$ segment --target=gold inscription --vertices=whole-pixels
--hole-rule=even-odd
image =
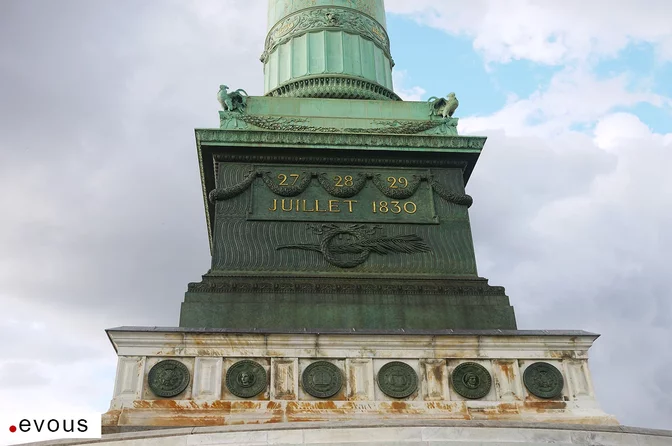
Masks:
[[[339,201],[337,200],[329,200],[329,205],[328,212],[340,213],[341,212],[339,209]]]
[[[350,187],[354,185],[353,178],[351,175],[346,175],[345,177],[339,176],[335,176],[334,179],[334,186],[337,187]]]
[[[341,205],[344,204],[347,208],[347,213],[353,213],[354,209],[354,205],[359,201],[355,200],[321,200],[317,199],[313,200],[285,199],[273,199],[272,206],[268,208],[268,211],[273,212],[281,211],[282,212],[293,212],[291,211],[307,213],[317,212],[328,213],[340,213],[346,211],[341,209]]]
[[[389,213],[396,214],[401,214],[402,212],[408,214],[415,214],[417,211],[417,206],[414,202],[410,201],[405,202],[395,201],[372,201],[372,213],[376,214],[378,213],[385,214]]]
[[[408,187],[408,182],[407,178],[403,177],[388,177],[387,180],[390,185],[389,186],[390,189],[396,189],[401,188],[403,189]]]
[[[282,212],[293,212],[311,213],[315,212],[330,213],[339,213],[344,212],[353,213],[355,205],[359,200],[323,200],[317,199],[313,200],[285,199],[273,199],[272,206],[267,209],[271,212],[281,211]],[[401,202],[399,201],[373,201],[371,209],[373,214],[403,214],[415,214],[417,211],[417,205],[412,201]]]
[[[279,173],[278,178],[280,181],[279,186],[294,186],[300,177],[300,176],[301,175],[292,173],[288,175],[284,174],[280,174]],[[292,179],[291,183],[287,183],[289,179]]]

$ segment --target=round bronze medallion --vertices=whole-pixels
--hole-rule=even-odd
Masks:
[[[307,366],[302,375],[302,382],[304,391],[316,398],[328,398],[333,396],[340,391],[342,384],[342,377],[340,369],[332,363],[325,361],[318,361]]]
[[[477,399],[482,398],[488,394],[490,390],[492,382],[491,376],[485,367],[477,363],[467,362],[459,365],[454,369],[451,378],[453,389],[460,395],[465,398],[472,399]]]
[[[523,375],[523,380],[526,387],[532,394],[540,398],[548,399],[555,398],[561,395],[564,384],[564,380],[560,371],[552,365],[544,362],[537,362],[527,367]]]
[[[390,362],[382,366],[378,373],[378,384],[381,390],[387,395],[394,398],[405,398],[413,394],[417,389],[418,382],[417,375],[414,369],[406,363],[397,361]]]
[[[243,398],[250,398],[257,395],[266,389],[267,385],[267,373],[263,366],[254,361],[248,360],[241,360],[230,366],[226,374],[226,385],[229,391],[234,395]]]
[[[148,383],[149,387],[156,396],[169,398],[176,396],[183,392],[187,387],[190,381],[190,373],[186,366],[181,362],[174,360],[163,360],[154,365],[150,370],[148,376]]]

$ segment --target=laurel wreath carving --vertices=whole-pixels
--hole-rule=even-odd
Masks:
[[[209,194],[209,200],[212,202],[227,200],[239,195],[250,187],[260,173],[260,172],[254,170],[247,173],[241,182],[232,186],[212,190]]]
[[[220,127],[224,129],[234,129],[243,130],[247,128],[247,124],[266,130],[307,132],[316,133],[357,133],[410,135],[417,134],[442,134],[457,135],[457,118],[422,120],[371,120],[373,127],[367,128],[358,127],[354,128],[348,127],[342,128],[308,125],[308,118],[291,118],[275,116],[252,115],[220,111]]]
[[[468,209],[473,203],[473,198],[466,194],[458,194],[451,191],[441,184],[437,182],[433,176],[429,176],[428,179],[429,183],[432,185],[433,189],[440,197],[449,202],[459,205],[466,206]]]
[[[318,244],[295,244],[278,246],[276,250],[291,249],[297,249],[318,252],[322,254],[328,263],[341,268],[353,268],[365,262],[372,253],[383,255],[395,253],[406,254],[421,253],[431,251],[430,247],[418,236],[414,234],[391,236],[383,236],[373,237],[374,232],[381,226],[371,227],[359,224],[342,227],[336,225],[324,224],[318,227],[312,225],[308,226],[317,234],[321,236]],[[333,244],[334,239],[347,234],[355,240],[349,243]],[[343,256],[351,253],[354,257]]]
[[[273,177],[270,171],[253,170],[248,173],[241,182],[231,186],[212,190],[209,194],[209,200],[213,202],[231,199],[239,195],[249,188],[257,177],[261,177],[265,185],[275,194],[285,197],[293,197],[302,193],[310,186],[313,177],[317,178],[319,183],[326,192],[333,196],[340,198],[349,198],[360,192],[366,184],[367,180],[371,179],[378,190],[386,196],[395,199],[403,199],[410,198],[418,189],[422,181],[428,181],[437,195],[448,202],[458,205],[469,207],[473,204],[473,198],[469,195],[456,193],[450,190],[437,181],[432,175],[413,175],[406,188],[393,189],[387,185],[381,174],[359,173],[354,177],[352,186],[336,187],[326,173],[309,172],[305,171],[301,172],[299,180],[293,185],[280,186]]]

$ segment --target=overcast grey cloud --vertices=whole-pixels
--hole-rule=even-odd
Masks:
[[[104,412],[111,397],[116,358],[103,330],[118,325],[176,325],[186,285],[208,270],[209,255],[193,128],[218,126],[216,91],[221,83],[262,95],[262,68],[259,60],[265,32],[266,1],[88,0],[5,0],[0,2],[0,306],[0,399],[29,409],[33,401],[43,401],[45,407],[93,408]],[[591,352],[591,366],[601,406],[625,424],[672,429],[672,318],[670,276],[672,185],[666,170],[672,163],[672,139],[641,131],[634,140],[616,139],[607,149],[589,135],[567,132],[557,137],[511,136],[494,123],[473,119],[469,131],[490,136],[467,190],[476,200],[471,212],[480,273],[496,285],[504,285],[517,311],[520,329],[582,329],[603,333]],[[616,132],[605,120],[603,140]],[[398,70],[404,71],[404,60],[396,58]]]

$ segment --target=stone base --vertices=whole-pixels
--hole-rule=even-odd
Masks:
[[[355,332],[309,333],[244,333],[224,329],[118,328],[107,331],[118,353],[119,359],[114,394],[110,409],[103,417],[104,433],[123,428],[184,427],[247,424],[366,420],[373,422],[381,420],[500,420],[584,424],[617,424],[617,420],[601,411],[595,399],[587,361],[587,350],[598,336],[584,332],[512,331]],[[148,383],[149,370],[164,359],[176,360],[186,366],[188,383],[182,392],[170,398],[157,396]],[[233,395],[226,379],[227,373],[234,364],[244,359],[258,363],[265,373],[262,391],[253,397],[243,398]],[[538,398],[528,390],[522,376],[527,368],[537,361],[552,365],[561,373],[564,383],[560,394],[552,398]],[[454,368],[466,362],[481,364],[491,378],[491,384],[480,399],[468,399],[458,394],[451,378]],[[310,395],[303,382],[303,373],[308,366],[317,361],[328,361],[333,367],[343,384],[331,397],[320,398]],[[408,364],[411,375],[417,376],[417,385],[408,396],[396,398],[387,395],[378,381],[379,370],[391,361]],[[400,386],[406,379],[400,374],[385,378]],[[330,380],[321,374],[316,380],[319,384]]]
[[[515,314],[503,287],[488,285],[487,279],[453,279],[369,278],[341,276],[335,278],[325,277],[268,277],[258,278],[205,275],[201,283],[191,283],[182,306],[180,320],[180,327],[206,327],[237,329],[256,327],[278,330],[285,330],[291,327],[305,327],[308,320],[314,330],[331,330],[342,328],[387,330],[395,328],[412,329],[471,328],[516,330]]]

